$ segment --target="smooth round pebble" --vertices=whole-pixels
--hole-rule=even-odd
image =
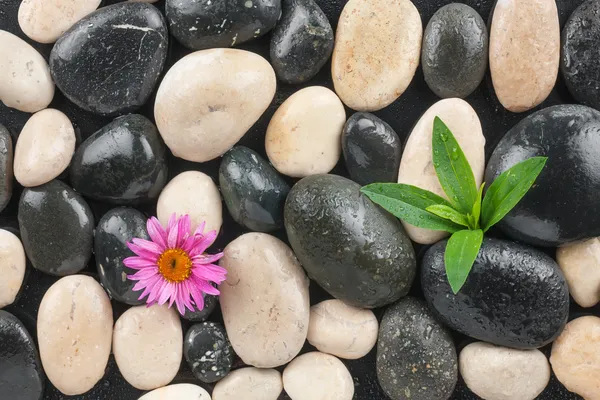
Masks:
[[[4,229],[0,229],[0,309],[13,303],[22,286],[26,268],[26,259],[24,250],[20,239],[12,233]]]
[[[367,355],[376,344],[379,326],[377,319],[372,311],[349,306],[339,300],[326,300],[311,307],[309,327],[307,338],[310,344],[322,352],[346,359],[357,359]]]
[[[211,400],[211,397],[206,390],[199,386],[191,384],[175,384],[156,389],[140,397],[138,400]]]
[[[281,374],[279,371],[272,369],[262,369],[251,367],[246,367],[230,372],[228,376],[218,382],[214,388],[212,395],[212,400],[240,400],[240,394],[243,394],[243,400],[277,400],[283,389],[283,384]]]
[[[193,325],[187,332],[184,339],[183,352],[188,365],[198,380],[207,383],[214,383],[227,376],[232,366],[234,355],[232,347],[228,339],[226,331],[223,325],[215,322],[204,322],[202,323]]]
[[[589,239],[589,240],[558,248],[556,255],[556,260],[562,271],[569,287],[569,291],[574,300],[582,307],[592,307],[600,301],[600,238]]]
[[[13,162],[14,158],[12,140],[10,133],[4,126],[0,124],[0,213],[7,206],[12,196],[13,188],[13,180],[14,176],[13,169]]]

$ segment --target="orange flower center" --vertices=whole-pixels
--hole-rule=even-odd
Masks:
[[[180,282],[190,278],[192,267],[192,260],[184,250],[180,249],[169,249],[161,254],[157,262],[160,274],[167,280],[171,282]]]

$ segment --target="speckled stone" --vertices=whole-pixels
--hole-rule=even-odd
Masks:
[[[215,309],[219,301],[217,296],[210,295],[204,294],[204,307],[201,311],[197,310],[193,311],[193,312],[186,308],[185,313],[182,317],[187,320],[194,322],[202,322],[206,320],[212,313]]]
[[[192,326],[187,332],[184,339],[183,353],[188,364],[197,379],[206,383],[214,383],[225,377],[229,372],[232,366],[234,355],[233,349],[230,343],[223,325],[215,322],[205,322]]]
[[[12,196],[13,186],[13,152],[12,139],[10,133],[4,126],[0,125],[0,212],[7,206]]]
[[[7,230],[0,229],[0,309],[13,303],[18,295],[24,280],[26,268],[26,259],[24,250],[20,239],[15,235]]]
[[[115,115],[133,111],[147,102],[157,82],[166,59],[168,43],[168,32],[166,22],[160,12],[153,6],[142,3],[125,2],[104,7],[83,18],[58,39],[52,50],[50,57],[50,67],[54,81],[64,95],[79,107],[100,115]]]
[[[239,400],[242,393],[244,400],[277,400],[283,389],[282,377],[279,371],[272,369],[262,369],[251,367],[247,367],[230,372],[229,375],[217,383],[212,393],[212,400]]]
[[[191,384],[174,384],[156,389],[142,396],[137,400],[193,400],[212,400],[209,394],[206,390],[199,386]]]
[[[558,248],[556,254],[556,260],[562,271],[568,284],[570,293],[574,300],[582,307],[592,307],[600,301],[600,238],[596,237],[585,241]]]
[[[451,396],[458,379],[457,357],[450,331],[440,324],[422,301],[410,296],[389,307],[383,316],[379,333],[376,364],[378,381],[385,392],[392,400],[446,400]]]
[[[287,83],[296,84],[308,81],[315,76],[324,65],[332,54],[334,42],[334,36],[332,28],[326,16],[314,0],[283,0],[282,5],[282,15],[272,35],[270,47],[270,59],[279,80]]]

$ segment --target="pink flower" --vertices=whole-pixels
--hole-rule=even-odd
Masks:
[[[129,279],[138,281],[132,290],[137,291],[143,290],[139,299],[149,296],[146,301],[149,306],[156,303],[163,305],[169,300],[169,308],[175,303],[180,314],[185,314],[185,308],[194,311],[194,305],[199,310],[204,309],[204,294],[218,295],[219,291],[210,282],[219,284],[225,280],[227,271],[223,268],[213,264],[222,257],[223,253],[211,255],[204,253],[215,242],[217,231],[211,231],[204,235],[205,222],[201,224],[192,234],[189,215],[185,215],[177,219],[176,214],[170,216],[166,230],[161,225],[157,218],[151,217],[147,222],[147,228],[151,241],[135,238],[127,245],[137,256],[126,258],[123,262],[125,266],[137,270],[136,274],[128,275]]]

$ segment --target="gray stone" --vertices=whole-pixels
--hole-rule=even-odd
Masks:
[[[186,360],[190,368],[196,377],[201,381],[207,383],[213,383],[218,381],[225,377],[229,372],[232,366],[234,355],[233,349],[227,335],[227,333],[223,325],[215,322],[204,322],[202,323],[193,325],[187,332],[184,339],[183,352]]]
[[[13,177],[13,149],[11,136],[8,130],[4,126],[0,125],[0,212],[6,207],[12,197]]]

